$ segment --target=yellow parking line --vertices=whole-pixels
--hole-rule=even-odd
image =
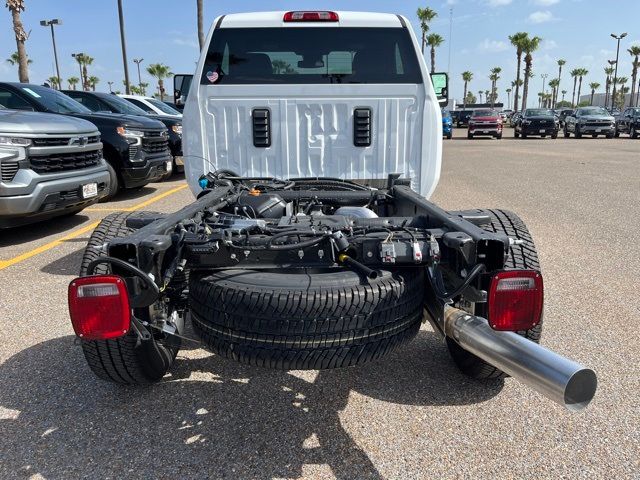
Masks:
[[[72,232],[58,239],[7,260],[0,260],[0,270],[4,269],[28,259],[32,257],[56,247],[64,242],[77,237],[85,233],[93,230],[100,222],[99,220]],[[143,208],[179,191],[185,189],[188,185],[181,185],[160,194],[129,208],[119,210],[109,209],[105,209],[105,211],[135,211]]]

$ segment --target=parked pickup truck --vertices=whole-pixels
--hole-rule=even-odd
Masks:
[[[168,146],[168,133],[163,124],[158,121],[142,117],[107,113],[95,113],[62,93],[47,87],[29,84],[0,82],[0,104],[11,109],[61,114],[88,120],[99,129],[104,147],[104,155],[110,175],[110,188],[106,199],[113,197],[120,188],[139,188],[153,181],[160,180],[172,167],[172,161]]]
[[[496,110],[488,109],[482,109],[474,111],[468,123],[468,129],[467,138],[472,139],[477,136],[491,136],[497,139],[501,139],[503,131],[503,120],[500,114]]]
[[[107,194],[109,185],[109,174],[102,156],[102,146],[99,133],[94,125],[83,120],[55,115],[13,111],[0,107],[0,228],[13,227],[57,216],[74,214],[94,203]]]
[[[408,19],[392,14],[318,11],[295,11],[227,15],[216,19],[203,48],[184,108],[186,178],[197,200],[175,213],[128,212],[108,215],[92,234],[82,260],[81,275],[68,286],[71,321],[90,368],[100,378],[118,383],[143,384],[160,380],[174,363],[188,320],[204,345],[224,357],[255,366],[279,369],[326,369],[346,367],[378,360],[414,338],[425,320],[444,338],[454,363],[471,378],[492,379],[510,375],[570,409],[578,410],[587,406],[596,389],[595,373],[539,345],[543,322],[543,278],[533,239],[519,216],[502,209],[446,211],[428,200],[439,180],[442,150],[441,104],[447,103],[448,75],[436,72],[430,77]]]
[[[580,138],[584,135],[590,135],[595,138],[602,134],[608,138],[613,138],[616,130],[616,123],[614,118],[608,111],[601,107],[581,107],[565,117],[563,132],[565,138],[569,138],[572,132],[576,138]]]
[[[631,107],[625,109],[622,113],[616,116],[616,125],[615,136],[618,137],[622,133],[629,134],[630,137],[636,139],[640,134],[640,107]]]
[[[554,139],[558,137],[559,122],[552,110],[540,108],[531,108],[523,110],[525,111],[517,118],[514,124],[514,138],[520,137],[524,139],[530,136],[539,136],[543,138],[549,136]]]
[[[184,172],[184,165],[182,149],[182,120],[173,116],[148,113],[135,105],[117,95],[100,92],[91,92],[72,90],[63,90],[63,93],[77,101],[89,109],[94,112],[107,112],[128,115],[139,116],[143,116],[161,121],[168,130],[168,141],[169,147],[173,160],[173,171]]]

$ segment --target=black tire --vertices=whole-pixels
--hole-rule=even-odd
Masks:
[[[523,131],[521,134],[521,138],[524,139],[528,138],[527,137],[527,134]]]
[[[596,138],[599,136],[596,134],[592,134],[592,138]]]
[[[520,136],[520,135],[516,129],[514,127],[514,138],[519,138]]]
[[[110,177],[109,186],[108,192],[106,196],[102,198],[99,202],[102,203],[106,202],[112,199],[117,194],[120,189],[120,182],[117,173],[113,167],[107,161],[106,163],[108,172]]]
[[[467,136],[468,139],[473,139],[474,135],[472,133],[468,133]]]
[[[351,270],[298,273],[239,270],[226,270],[202,277],[191,276],[189,301],[193,327],[210,349],[221,355],[246,364],[277,369],[332,369],[362,364],[382,357],[414,337],[419,330],[423,314],[424,277],[422,269],[405,269],[395,273],[385,271],[375,280],[367,281]]]
[[[578,139],[582,138],[582,133],[578,125],[575,126],[574,135],[576,139]]]
[[[146,341],[138,341],[137,335],[131,330],[123,337],[111,340],[89,341],[84,340],[80,341],[83,352],[90,369],[101,379],[122,384],[148,384],[161,379],[172,365],[179,349],[179,342],[173,341],[171,345],[161,344],[153,339]],[[141,212],[134,213],[113,213],[104,218],[92,233],[84,253],[81,265],[80,276],[86,276],[89,263],[103,255],[102,250],[103,244],[115,238],[124,237],[134,230],[126,226],[126,220],[131,215],[139,216]],[[105,265],[99,265],[96,269],[95,274],[105,274],[110,272],[110,268]]]
[[[448,133],[446,138],[450,140],[451,140],[453,135],[452,136],[452,132]]]
[[[566,124],[563,130],[564,139],[565,138],[569,138],[570,136],[570,134],[567,129]]]
[[[638,133],[635,126],[631,126],[630,129],[630,137],[634,139],[638,138]]]
[[[551,135],[551,139],[557,139],[558,137],[558,132],[556,132]]]
[[[491,232],[505,233],[512,238],[522,240],[523,244],[511,246],[505,266],[506,270],[520,269],[541,270],[536,249],[532,237],[523,221],[514,213],[509,211],[497,210],[485,210],[478,212],[490,215],[491,223],[481,227],[485,230]],[[455,341],[447,337],[446,341],[450,353],[455,363],[462,372],[471,377],[478,379],[491,379],[507,377],[505,373],[469,352],[460,347]],[[541,319],[537,326],[529,330],[516,332],[534,342],[539,343],[542,334],[543,320]],[[475,312],[484,316],[484,311]]]
[[[499,140],[502,139],[502,133],[498,134],[497,134],[495,138]]]

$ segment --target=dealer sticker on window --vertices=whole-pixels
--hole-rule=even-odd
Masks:
[[[82,195],[83,199],[86,199],[91,198],[97,196],[98,192],[97,183],[90,183],[88,184],[82,185]]]

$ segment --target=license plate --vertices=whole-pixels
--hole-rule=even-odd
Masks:
[[[485,134],[489,133],[489,131],[487,130],[483,130],[484,135]]]
[[[541,129],[540,128],[539,133],[545,133],[545,129]]]
[[[97,183],[90,183],[88,184],[82,185],[82,195],[83,199],[86,199],[94,197],[98,195],[98,188]]]
[[[600,133],[601,131],[601,129],[599,128],[595,130],[596,133]]]

